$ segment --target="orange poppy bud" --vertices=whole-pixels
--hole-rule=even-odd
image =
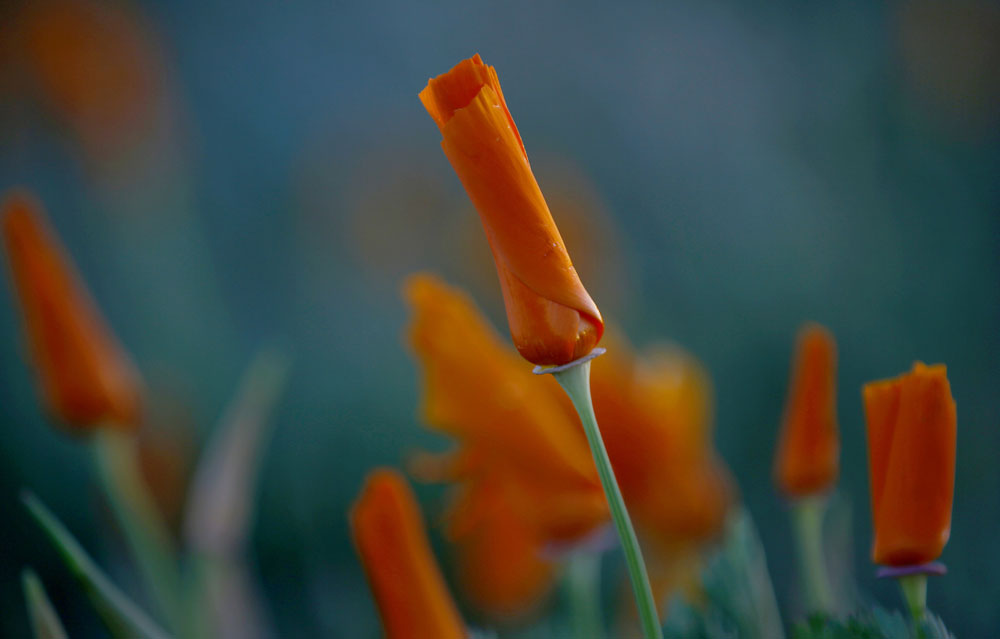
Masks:
[[[775,462],[774,475],[777,486],[786,496],[795,498],[818,494],[827,491],[836,481],[839,464],[839,440],[836,416],[836,346],[830,331],[817,324],[808,324],[800,331],[794,365]]]
[[[521,139],[506,105],[496,73],[477,56],[464,60],[447,73],[430,80],[418,97],[441,130],[443,149],[479,213],[495,259],[513,341],[523,358],[540,365],[562,365],[589,353],[600,340],[604,327],[600,312],[581,283],[532,172]]]
[[[26,333],[45,402],[50,411],[69,426],[83,430],[103,425],[129,430],[138,427],[141,410],[141,383],[133,365],[106,325],[69,259],[42,217],[40,205],[25,193],[13,191],[0,205],[3,236],[16,290],[20,299]]]
[[[896,378],[866,384],[863,389],[867,426],[871,496],[875,534],[872,555],[874,563],[891,566],[901,566],[927,563],[939,557],[949,537],[954,484],[956,445],[956,409],[944,365],[927,366],[917,361],[909,373]]]
[[[380,613],[385,634],[388,639],[448,639],[468,636],[464,625],[433,556],[416,500],[405,480],[398,472],[387,469],[377,469],[370,474],[349,516],[354,540]]]

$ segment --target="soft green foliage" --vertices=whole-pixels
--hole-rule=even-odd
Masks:
[[[135,639],[165,639],[169,636],[135,604],[122,593],[101,570],[53,513],[33,493],[25,492],[22,499],[29,512],[53,543],[66,564],[81,583],[114,636]]]
[[[955,639],[939,618],[929,612],[918,626],[912,626],[899,611],[890,612],[878,607],[854,615],[843,621],[823,615],[813,615],[806,621],[795,626],[791,639]]]
[[[741,510],[733,515],[728,523],[722,547],[710,561],[703,575],[703,581],[708,603],[703,609],[697,609],[678,599],[672,601],[664,636],[680,639],[780,639],[784,634],[767,566],[764,550],[748,513]]]
[[[33,570],[26,568],[22,573],[22,584],[32,628],[35,639],[66,639],[67,635],[57,614],[45,591],[41,581]]]

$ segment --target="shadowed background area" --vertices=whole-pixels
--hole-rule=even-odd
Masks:
[[[989,3],[894,2],[883,5],[724,2],[443,4],[300,2],[141,2],[74,0],[0,6],[0,189],[24,185],[39,196],[108,320],[140,368],[151,391],[148,478],[175,525],[196,456],[259,346],[280,342],[292,353],[291,371],[262,461],[250,564],[269,604],[265,615],[282,636],[370,637],[378,625],[344,517],[368,467],[400,463],[415,448],[444,446],[419,424],[417,372],[402,337],[408,314],[398,292],[403,276],[430,269],[465,289],[506,330],[495,272],[475,213],[439,146],[440,134],[415,97],[428,79],[478,51],[497,70],[535,171],[578,270],[606,319],[638,343],[674,340],[703,361],[715,382],[717,444],[761,533],[780,601],[795,606],[791,527],[770,478],[795,332],[806,319],[829,326],[839,347],[840,495],[850,503],[851,562],[864,593],[896,608],[896,588],[873,578],[861,383],[906,371],[914,360],[946,363],[958,411],[958,455],[952,536],[943,556],[950,575],[930,582],[929,603],[958,636],[985,637],[1000,627],[1000,558],[994,539],[1000,520],[1000,394],[1000,9]],[[23,486],[39,494],[123,585],[134,581],[94,484],[87,444],[54,430],[39,407],[9,277],[4,279],[0,305],[0,517],[5,523],[0,568],[1,635],[23,637],[28,630],[17,576],[24,564],[34,564],[74,636],[101,636],[96,617],[16,501]],[[442,490],[420,486],[431,524],[441,515]]]

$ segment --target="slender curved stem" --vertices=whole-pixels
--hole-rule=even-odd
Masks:
[[[826,501],[824,497],[808,497],[796,501],[792,506],[792,515],[794,520],[800,567],[808,606],[810,612],[819,612],[832,613],[834,609],[834,598],[831,590],[823,552],[822,527]]]
[[[552,373],[570,398],[581,419],[600,479],[606,495],[614,524],[622,544],[643,632],[646,639],[662,639],[662,631],[640,547],[603,442],[593,409],[590,388],[590,373],[591,361],[587,360]]]
[[[141,575],[172,630],[176,630],[183,616],[180,592],[180,576],[173,542],[160,513],[148,490],[140,469],[136,444],[133,435],[118,432],[111,428],[102,428],[95,434],[94,447],[97,470],[103,488]]]

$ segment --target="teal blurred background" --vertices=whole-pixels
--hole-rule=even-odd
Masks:
[[[132,353],[155,398],[150,411],[165,501],[177,500],[197,453],[257,348],[277,340],[292,350],[293,368],[261,470],[252,564],[268,601],[267,615],[279,636],[372,637],[378,625],[347,531],[345,513],[368,467],[401,463],[414,448],[443,446],[417,422],[418,378],[402,336],[407,317],[398,284],[411,271],[431,269],[469,290],[503,330],[501,298],[474,212],[438,145],[440,134],[415,97],[428,79],[476,52],[496,67],[535,170],[584,281],[607,318],[638,343],[674,340],[705,361],[715,383],[717,443],[762,534],[780,601],[795,609],[789,517],[770,483],[771,462],[795,332],[806,319],[827,324],[839,341],[839,416],[843,442],[840,493],[851,502],[852,565],[864,593],[896,608],[898,592],[873,578],[861,383],[904,372],[915,359],[947,363],[960,421],[952,538],[943,556],[950,575],[930,582],[929,603],[961,638],[1000,633],[1000,556],[995,541],[1000,518],[1000,6],[975,2],[822,3],[713,1],[701,3],[355,3],[95,2],[0,5],[0,190],[19,184],[36,191],[116,333]],[[4,530],[0,562],[0,634],[19,638],[28,631],[17,577],[24,564],[35,566],[75,636],[101,636],[96,617],[16,500],[22,486],[36,491],[122,583],[134,582],[94,483],[87,443],[54,431],[39,408],[8,279],[0,293],[0,518]],[[420,487],[431,522],[441,512],[441,490]]]

